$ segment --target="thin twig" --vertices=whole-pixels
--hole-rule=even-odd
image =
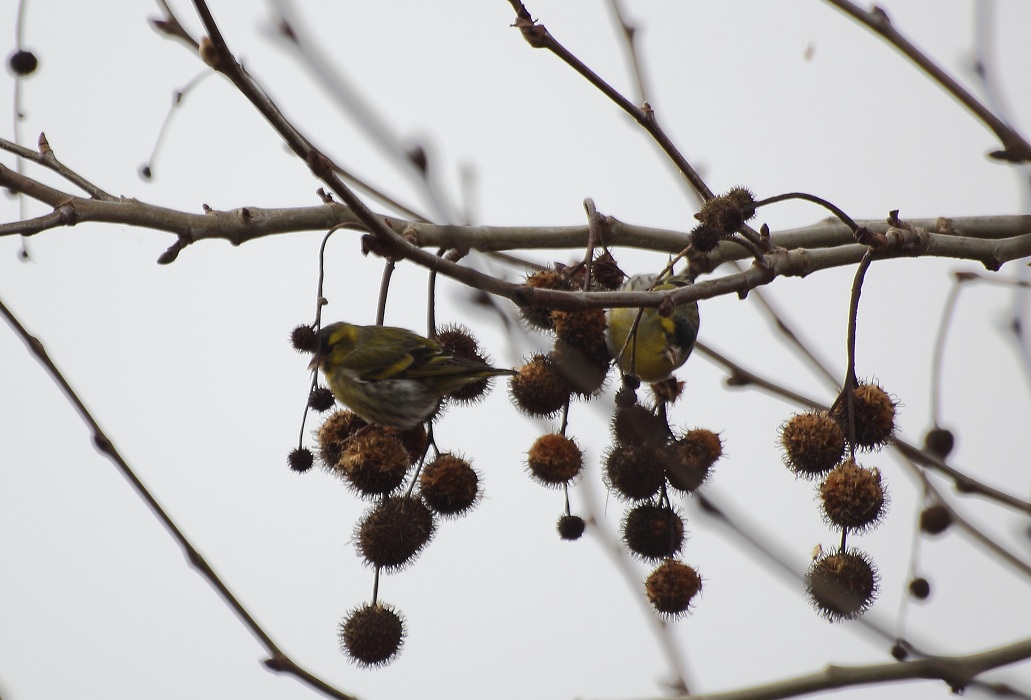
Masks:
[[[637,96],[640,104],[649,103],[648,97],[649,93],[645,83],[645,76],[641,66],[641,61],[636,40],[636,34],[637,28],[627,20],[622,8],[621,0],[609,0],[608,5],[621,31],[629,65],[637,88]]]
[[[30,334],[4,303],[0,299],[0,313],[50,375],[92,433],[92,441],[96,449],[113,463],[135,492],[183,551],[189,564],[214,588],[216,592],[266,650],[269,657],[262,662],[268,669],[292,675],[327,696],[344,700],[354,700],[352,696],[331,686],[301,667],[283,653],[245,607],[222,580],[153,496],[121,455],[49,356],[41,342]]]
[[[1031,514],[1031,502],[1025,501],[987,485],[950,466],[941,459],[896,436],[891,439],[891,445],[909,459],[924,467],[930,468],[943,474],[953,481],[958,492],[968,494],[976,494],[996,503],[1025,514]],[[727,385],[740,387],[754,385],[772,394],[797,405],[820,411],[829,411],[829,406],[825,403],[791,390],[775,382],[765,378],[743,367],[726,356],[701,342],[696,342],[695,347],[697,352],[708,357],[728,370],[729,374]]]
[[[520,0],[509,0],[517,15],[515,26],[520,29],[527,42],[535,48],[546,48],[572,68],[639,123],[652,137],[676,166],[681,173],[703,200],[710,200],[714,195],[702,178],[675,146],[658,123],[653,111],[649,105],[638,107],[632,103],[556,40],[543,25],[537,24]]]
[[[914,46],[909,40],[895,29],[884,10],[876,6],[871,11],[866,11],[848,0],[825,0],[830,4],[851,16],[883,38],[954,97],[990,129],[1002,143],[1003,150],[990,153],[991,157],[1012,162],[1031,161],[1031,145],[1022,136],[983,105],[951,76]]]
[[[13,153],[24,159],[38,164],[51,170],[89,194],[94,200],[115,201],[119,200],[60,162],[49,145],[45,135],[41,133],[39,138],[40,150],[32,150],[15,143],[0,138],[0,149]]]

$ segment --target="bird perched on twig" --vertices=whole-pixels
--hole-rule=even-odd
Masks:
[[[607,311],[607,324],[606,343],[610,353],[624,374],[638,376],[642,381],[653,383],[668,378],[673,371],[685,363],[693,348],[699,329],[699,315],[697,303],[693,301],[677,305],[670,316],[662,316],[656,308],[612,308]],[[660,280],[653,274],[640,274],[633,276],[622,285],[621,291],[671,290],[691,283],[685,277],[675,276]],[[641,316],[634,337],[627,341],[639,312]]]
[[[495,368],[483,362],[454,355],[436,341],[402,328],[383,326],[362,326],[339,322],[323,327],[318,336],[318,349],[309,367],[321,369],[335,397],[366,422],[400,428],[411,428],[429,418],[436,410],[440,400],[452,391],[489,377],[514,374],[512,370]]]

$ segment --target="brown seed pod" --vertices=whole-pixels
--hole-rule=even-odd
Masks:
[[[313,466],[314,456],[310,450],[306,448],[296,448],[290,452],[288,459],[288,463],[292,471],[299,473],[307,472]]]
[[[863,614],[874,601],[878,590],[878,575],[867,555],[855,549],[820,556],[813,562],[806,575],[807,594],[818,612],[832,622],[853,619]]]
[[[632,445],[617,443],[608,448],[604,462],[604,478],[609,489],[616,495],[627,500],[646,500],[656,495],[665,483],[666,474],[664,465],[654,449],[646,445]]]
[[[294,328],[291,333],[291,343],[296,351],[313,354],[318,348],[318,338],[313,328],[308,325],[301,325]]]
[[[308,406],[314,410],[320,412],[324,412],[334,407],[335,403],[335,399],[330,389],[326,387],[317,386],[310,392],[308,400]]]
[[[387,433],[395,436],[401,443],[404,447],[412,463],[422,458],[426,450],[428,438],[428,434],[424,422],[407,429],[389,427],[383,428]]]
[[[402,484],[412,462],[408,453],[396,435],[379,426],[371,426],[363,432],[351,438],[346,444],[333,472],[342,478],[359,495],[367,497],[376,496],[392,492]]]
[[[683,547],[685,527],[683,519],[673,508],[649,503],[644,503],[634,507],[626,514],[622,526],[624,541],[631,553],[644,560],[658,560],[676,555]]]
[[[594,284],[598,289],[607,290],[616,290],[622,285],[626,278],[626,274],[620,269],[612,255],[606,250],[595,257],[592,263],[592,277]]]
[[[561,516],[557,522],[556,527],[558,533],[561,539],[568,541],[574,541],[580,539],[585,531],[586,524],[583,518],[579,516],[568,514]]]
[[[702,588],[702,580],[695,569],[675,559],[666,559],[649,575],[645,583],[645,589],[648,600],[656,611],[667,617],[676,618],[687,612],[692,601]]]
[[[526,285],[535,288],[569,291],[573,289],[565,275],[553,269],[537,271],[526,278]],[[519,309],[522,317],[530,326],[545,330],[552,330],[551,310],[542,307],[532,306],[524,306]]]
[[[683,394],[686,385],[684,381],[678,380],[675,376],[672,376],[659,382],[656,382],[649,385],[652,393],[657,403],[671,405],[677,401]]]
[[[955,444],[955,439],[953,434],[950,430],[938,427],[935,427],[926,434],[924,440],[924,450],[941,459],[945,459],[952,451]]]
[[[556,340],[555,345],[549,357],[562,374],[570,388],[582,397],[589,397],[599,392],[604,385],[610,365],[610,359],[604,345],[600,346],[602,354],[598,354],[598,347],[585,349],[574,345],[560,338]]]
[[[665,444],[672,437],[668,424],[665,419],[639,404],[635,403],[624,407],[617,407],[612,420],[612,431],[617,442],[624,445],[647,445],[655,449]]]
[[[740,228],[744,223],[755,215],[754,197],[750,191],[742,187],[735,187],[724,194],[713,198],[704,203],[695,217],[703,227],[717,231],[724,236],[732,234]]]
[[[704,429],[696,429],[690,431],[680,438],[675,440],[660,450],[660,454],[665,470],[666,477],[671,487],[679,491],[690,493],[700,487],[708,477],[714,464],[722,455],[722,443],[720,437],[714,432]]]
[[[389,496],[368,510],[356,527],[354,539],[360,554],[368,565],[381,568],[389,572],[399,570],[412,562],[429,541],[435,530],[435,522],[431,511],[420,498],[411,496]]]
[[[826,412],[811,412],[794,415],[781,426],[780,433],[781,444],[784,450],[784,463],[797,476],[805,478],[814,478],[828,472],[840,461],[845,449],[845,435],[840,425]]]
[[[527,464],[533,478],[543,485],[557,487],[568,483],[577,477],[584,468],[583,453],[572,439],[563,435],[553,433],[539,436],[530,449],[527,456]]]
[[[419,479],[420,491],[423,499],[433,512],[446,517],[457,517],[463,515],[471,509],[479,499],[479,476],[467,460],[450,453],[443,453],[422,468]]]
[[[24,77],[33,73],[38,68],[38,60],[33,52],[25,50],[18,50],[11,54],[8,60],[8,64],[10,69],[15,75]]]
[[[895,431],[896,402],[876,383],[863,383],[855,387],[854,394],[855,428],[855,447],[873,450],[878,449],[891,439]],[[847,440],[851,440],[847,395],[843,392],[832,406],[830,414],[839,424]]]
[[[490,359],[481,352],[478,343],[466,327],[458,324],[452,324],[438,329],[435,339],[447,350],[457,357],[475,361],[490,365]],[[462,386],[448,394],[448,399],[461,403],[474,403],[482,399],[490,388],[490,378],[484,378],[478,381]]]
[[[337,464],[348,441],[361,429],[368,424],[355,414],[347,410],[341,410],[335,412],[327,417],[318,430],[316,438],[319,445],[319,458],[323,465],[331,471],[335,470]]]
[[[915,599],[920,600],[925,600],[929,597],[931,590],[929,581],[923,577],[918,577],[911,580],[908,587],[909,594]]]
[[[700,253],[708,253],[716,248],[723,236],[720,230],[703,224],[699,224],[688,235],[688,241],[691,247],[696,251]]]
[[[516,406],[527,415],[541,417],[551,417],[558,413],[569,401],[572,391],[567,379],[548,356],[536,354],[520,368],[518,374],[510,378],[510,394]]]
[[[825,518],[832,525],[849,532],[861,532],[874,528],[883,517],[886,510],[886,494],[882,485],[879,470],[862,468],[851,458],[836,466],[827,476],[821,485],[819,491]]]
[[[597,347],[601,347],[601,353],[607,357],[608,353],[605,347],[605,335],[607,324],[605,310],[601,308],[574,311],[552,310],[551,315],[551,321],[557,337],[576,347],[586,350]]]
[[[402,647],[406,632],[403,617],[392,607],[381,603],[371,604],[366,603],[348,613],[340,623],[338,630],[341,651],[360,667],[373,667],[389,664],[396,656]]]
[[[951,526],[953,519],[951,512],[947,507],[941,504],[935,504],[926,508],[921,512],[919,521],[921,531],[927,534],[936,535],[942,533]]]

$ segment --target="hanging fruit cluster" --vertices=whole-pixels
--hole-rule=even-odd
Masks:
[[[668,408],[683,394],[684,384],[669,375],[688,358],[698,331],[698,306],[693,302],[683,305],[663,304],[665,308],[560,311],[525,306],[522,316],[529,326],[555,334],[553,350],[530,357],[509,382],[513,401],[525,414],[550,419],[561,413],[560,432],[540,436],[528,452],[527,463],[532,478],[546,486],[565,489],[565,509],[557,525],[562,539],[578,539],[586,529],[583,519],[570,513],[568,489],[585,467],[582,451],[566,433],[571,399],[576,395],[588,400],[603,387],[610,364],[615,360],[624,376],[616,398],[612,422],[613,442],[604,459],[604,478],[610,491],[628,506],[620,527],[624,543],[634,558],[658,564],[645,583],[645,594],[656,611],[672,618],[685,613],[702,586],[698,572],[678,559],[686,536],[685,520],[672,498],[692,493],[705,481],[723,449],[719,436],[708,430],[673,431],[667,420]],[[593,259],[591,277],[581,266],[547,269],[528,276],[527,283],[531,287],[569,291],[586,290],[666,291],[691,282],[682,276],[637,275],[626,281],[607,252]],[[637,399],[641,376],[651,381],[653,400],[647,407]]]
[[[819,612],[832,621],[852,619],[864,613],[877,597],[878,577],[873,561],[868,555],[847,545],[847,536],[861,534],[876,527],[885,516],[888,499],[879,469],[863,467],[856,458],[856,451],[876,451],[888,443],[894,435],[897,404],[877,383],[849,383],[829,410],[795,414],[781,426],[781,442],[785,465],[800,478],[818,480],[817,491],[824,518],[828,525],[840,532],[840,545],[828,553],[819,547],[806,576],[806,589],[812,603]]]
[[[341,480],[357,497],[371,503],[354,528],[353,541],[361,559],[376,572],[373,599],[349,611],[339,625],[341,650],[361,667],[388,664],[400,650],[406,634],[402,616],[394,607],[378,601],[379,575],[399,572],[414,562],[433,537],[439,520],[457,518],[471,511],[482,497],[479,474],[463,456],[439,451],[427,427],[450,404],[478,402],[489,389],[489,377],[457,388],[442,399],[430,420],[407,429],[369,424],[350,410],[335,410],[325,419],[316,434],[319,463],[323,470]],[[449,354],[487,364],[469,330],[451,325],[440,330],[434,338]],[[309,395],[309,407],[324,412],[334,407],[333,395],[327,388],[315,386]],[[316,352],[315,334],[308,325],[294,330],[292,342],[299,351]],[[312,453],[302,448],[291,453],[290,466],[297,472],[307,471],[315,461]]]

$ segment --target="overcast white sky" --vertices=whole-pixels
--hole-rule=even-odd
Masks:
[[[284,463],[298,432],[310,375],[287,341],[290,328],[313,318],[319,232],[269,238],[236,248],[219,241],[190,246],[170,267],[155,264],[173,237],[137,228],[83,225],[33,237],[30,263],[18,260],[19,240],[0,238],[0,297],[39,339],[143,481],[282,648],[310,671],[362,698],[619,698],[660,696],[670,672],[640,597],[592,534],[572,545],[553,534],[562,494],[537,487],[524,475],[524,453],[545,426],[517,416],[500,386],[481,409],[454,410],[437,428],[438,445],[467,455],[482,474],[486,498],[468,518],[443,524],[416,564],[381,581],[380,596],[406,614],[409,636],[401,656],[385,670],[358,670],[337,651],[337,621],[371,596],[372,578],[349,541],[364,506],[325,473],[292,474]],[[855,218],[960,216],[1021,213],[1027,198],[1012,168],[986,160],[994,136],[880,40],[822,2],[630,2],[658,118],[716,192],[743,183],[762,196],[803,189],[831,200]],[[263,650],[197,574],[110,463],[94,451],[81,421],[14,332],[0,331],[0,694],[4,698],[310,698],[314,691],[262,669]],[[424,140],[449,195],[458,200],[458,170],[472,168],[476,222],[512,225],[581,224],[585,197],[624,221],[688,231],[695,205],[646,134],[555,57],[525,45],[503,0],[447,3],[303,2],[296,8],[323,48],[398,136]],[[194,55],[148,28],[157,6],[126,1],[82,4],[29,3],[23,42],[40,56],[40,71],[23,83],[23,143],[44,131],[59,158],[107,191],[182,210],[315,205],[318,184],[226,80],[212,75],[191,93],[174,118],[150,183],[139,179],[173,92],[204,69]],[[796,580],[782,577],[689,502],[686,559],[704,576],[704,594],[674,633],[694,691],[719,691],[816,671],[826,664],[886,663],[889,645],[853,624],[828,624],[811,611]],[[776,542],[798,572],[815,544],[834,545],[808,484],[795,481],[780,463],[776,429],[797,407],[755,391],[724,388],[725,371],[697,354],[679,373],[689,387],[672,420],[721,432],[727,449],[707,489],[721,503]],[[943,420],[958,433],[954,464],[1021,498],[1031,497],[1025,440],[1031,407],[1026,370],[1005,333],[1015,300],[1012,290],[981,284],[963,292],[946,357]],[[859,322],[858,372],[878,379],[901,403],[900,434],[917,443],[929,425],[930,351],[953,271],[980,269],[967,261],[900,260],[875,264],[867,276]],[[932,653],[970,653],[1025,637],[1031,629],[1028,581],[957,532],[920,545],[917,569],[933,583],[930,602],[907,607],[903,635]],[[326,97],[269,31],[267,5],[217,0],[210,5],[231,46],[291,119],[343,165],[423,208],[407,180]],[[751,303],[723,297],[702,303],[702,340],[756,371],[828,403],[833,397]],[[896,457],[881,453],[864,461],[882,469],[893,503],[883,527],[851,542],[878,563],[882,592],[870,618],[893,630],[907,580],[920,491]],[[843,374],[850,269],[776,282],[767,292],[823,358]],[[633,94],[621,45],[603,3],[535,0],[528,7],[566,46],[619,89]],[[971,85],[972,2],[884,1],[896,25],[952,73]],[[341,232],[329,243],[325,319],[373,323],[381,261],[359,255],[358,234]],[[1031,4],[995,3],[995,72],[1019,128],[1030,131]],[[588,451],[588,473],[572,494],[574,512],[596,505],[605,531],[615,534],[624,508],[603,493],[598,462],[608,441],[603,408],[578,403],[569,430]],[[471,324],[496,363],[515,366],[532,341],[508,338],[491,315],[466,303],[461,287],[442,282],[437,321]],[[1027,519],[972,497],[951,496],[961,511],[1028,560]],[[402,264],[386,317],[390,324],[425,328],[425,273]],[[842,698],[942,698],[949,690],[941,683],[843,690]],[[809,205],[781,205],[760,213],[773,230],[809,224],[825,215]],[[11,139],[13,80],[6,72],[0,98],[0,136]],[[628,252],[617,257],[629,272],[655,271],[664,257]],[[0,0],[3,55],[12,51],[15,1]],[[993,673],[1031,694],[1031,665]],[[19,217],[19,201],[0,202],[4,222]],[[187,3],[176,3],[195,36],[200,26]],[[998,276],[1015,280],[1021,264],[1011,262]]]

